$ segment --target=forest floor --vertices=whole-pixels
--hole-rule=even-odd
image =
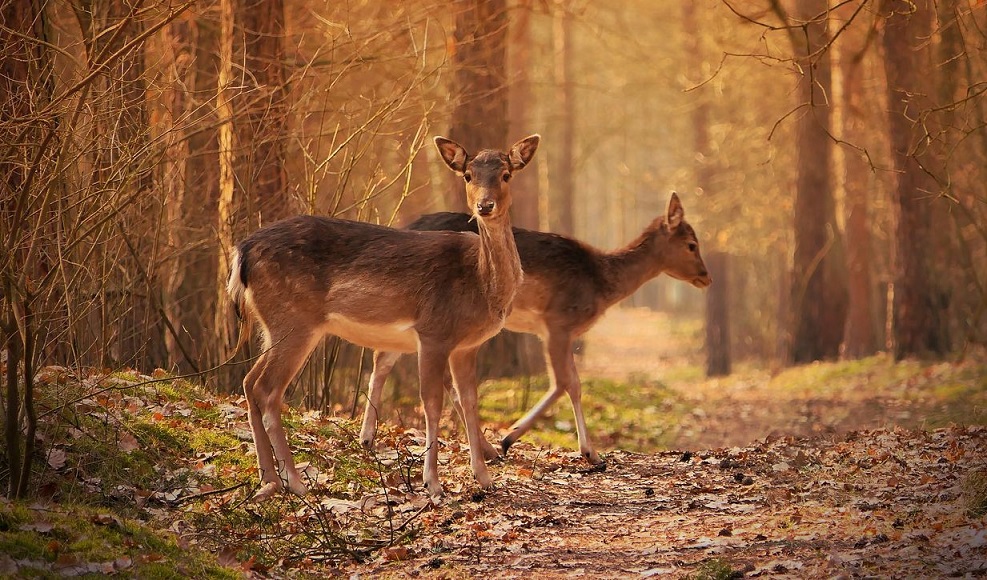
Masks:
[[[987,568],[987,356],[973,352],[961,361],[894,363],[886,357],[769,371],[743,368],[725,379],[705,380],[696,366],[696,333],[647,310],[615,310],[587,336],[579,362],[591,432],[607,463],[592,469],[575,452],[567,402],[491,467],[496,489],[482,493],[472,482],[465,445],[454,431],[445,436],[439,464],[446,495],[436,506],[419,490],[422,431],[413,427],[383,429],[373,453],[359,449],[353,422],[309,413],[288,414],[290,442],[311,481],[309,498],[280,497],[259,506],[245,501],[257,480],[242,399],[213,398],[193,385],[133,374],[82,378],[62,368],[41,373],[51,393],[88,389],[60,411],[61,423],[43,425],[46,460],[38,499],[27,504],[0,501],[0,576],[31,577],[100,574],[140,577],[254,577],[597,578],[876,577],[885,578],[985,577]],[[496,384],[485,386],[489,419],[501,401]],[[489,422],[492,432],[509,424],[509,417]]]
[[[669,451],[655,453],[607,452],[605,470],[589,468],[571,448],[576,443],[570,433],[569,450],[517,444],[499,469],[498,489],[476,502],[462,498],[429,514],[429,532],[398,552],[348,570],[363,575],[520,578],[623,577],[919,578],[987,576],[987,375],[984,357],[962,363],[895,363],[883,356],[860,363],[820,364],[777,372],[746,368],[724,379],[701,380],[695,367],[696,336],[675,335],[667,316],[640,309],[615,309],[588,334],[579,364],[581,376],[632,382],[636,379],[660,379],[685,410],[667,439]]]

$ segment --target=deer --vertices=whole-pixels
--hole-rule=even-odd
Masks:
[[[507,152],[485,149],[473,155],[457,143],[439,135],[433,139],[443,163],[465,182],[466,199],[477,233],[404,230],[337,218],[302,215],[284,219],[255,231],[235,246],[227,289],[248,334],[254,325],[260,329],[261,353],[242,381],[262,484],[252,498],[261,502],[285,489],[301,497],[309,492],[292,458],[280,414],[285,391],[320,339],[331,334],[362,347],[397,353],[417,353],[421,396],[426,427],[423,479],[428,495],[435,500],[443,495],[438,475],[438,428],[444,397],[444,373],[450,368],[459,413],[465,422],[473,476],[484,491],[494,484],[484,461],[477,407],[477,349],[502,329],[523,275],[510,220],[511,176],[529,164],[541,140],[536,133],[517,142]]]
[[[610,307],[629,296],[646,282],[663,273],[701,289],[708,287],[712,281],[700,253],[696,232],[685,220],[683,207],[677,194],[672,192],[664,214],[654,219],[638,237],[622,248],[609,252],[601,251],[577,240],[560,235],[517,228],[513,229],[525,276],[505,325],[508,330],[536,335],[541,340],[550,383],[549,389],[534,407],[512,425],[498,450],[485,439],[481,441],[484,457],[491,461],[506,453],[564,393],[568,395],[575,419],[580,454],[590,465],[599,466],[605,464],[590,442],[581,402],[582,392],[574,357],[574,342],[594,325]],[[360,437],[363,446],[370,447],[376,434],[379,407],[385,381],[401,353],[377,351],[374,357]],[[476,231],[469,214],[441,212],[423,216],[408,226],[410,230]],[[462,417],[460,403],[453,392],[453,405]]]

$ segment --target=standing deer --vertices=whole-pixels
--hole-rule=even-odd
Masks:
[[[399,353],[418,353],[420,388],[426,423],[426,451],[423,476],[428,493],[435,498],[443,492],[437,475],[438,429],[443,400],[443,375],[450,368],[470,446],[470,462],[475,478],[485,490],[493,484],[483,459],[482,437],[477,414],[476,354],[481,344],[500,332],[523,275],[509,217],[511,201],[510,177],[529,163],[541,140],[536,134],[517,142],[507,153],[485,149],[472,157],[461,145],[440,136],[434,140],[444,164],[465,180],[466,198],[479,233],[398,230],[367,223],[315,216],[295,216],[258,230],[237,245],[227,289],[238,310],[260,327],[263,351],[243,382],[262,483],[254,498],[263,501],[282,489],[285,481],[290,491],[300,496],[308,493],[292,459],[281,418],[281,405],[287,387],[319,340],[329,333],[365,347]]]
[[[601,464],[602,460],[590,444],[581,404],[581,389],[573,354],[573,341],[591,328],[609,307],[630,295],[646,282],[664,273],[702,288],[709,287],[711,280],[700,254],[697,237],[693,229],[684,219],[684,211],[677,194],[672,193],[666,212],[648,225],[640,236],[623,248],[609,253],[600,251],[578,241],[559,235],[513,228],[525,276],[505,326],[509,330],[537,335],[542,341],[550,382],[550,389],[533,408],[513,425],[500,445],[504,454],[564,392],[568,394],[574,413],[581,455],[591,464]],[[368,447],[373,441],[384,382],[400,355],[396,352],[375,352],[367,404],[361,431],[361,442]],[[407,227],[412,230],[476,231],[468,214],[437,213],[423,216]],[[501,453],[484,439],[480,442],[488,460]]]

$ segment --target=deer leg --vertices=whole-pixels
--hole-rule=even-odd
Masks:
[[[269,360],[269,353],[265,351],[260,356],[243,381],[243,386],[248,409],[248,418],[252,433],[262,486],[254,496],[254,500],[264,500],[282,489],[282,482],[278,476],[270,439],[264,427],[262,409],[263,401],[266,397],[259,398],[256,390],[257,380],[262,374]]]
[[[548,362],[547,367],[550,383],[549,391],[539,400],[537,404],[520,419],[513,424],[509,433],[502,441],[501,445],[505,454],[520,437],[531,429],[536,421],[544,414],[546,410],[560,398],[565,391],[564,386],[569,369],[560,353],[568,352],[571,359],[571,340],[567,334],[561,337],[557,335],[550,335],[544,343],[544,351],[545,357]]]
[[[272,345],[264,355],[264,363],[249,389],[245,380],[245,390],[251,410],[250,420],[261,470],[262,488],[253,496],[256,501],[265,500],[282,488],[282,481],[286,481],[290,492],[302,497],[308,492],[295,466],[282,422],[281,407],[287,386],[301,367],[313,347],[316,339],[315,335],[292,335],[271,341]],[[260,420],[258,428],[257,414]]]
[[[466,427],[467,437],[470,449],[470,463],[475,477],[482,489],[489,489],[494,485],[485,463],[482,444],[483,436],[479,423],[478,412],[477,374],[476,365],[477,348],[471,348],[452,353],[449,360],[452,373],[453,382],[462,408],[462,415]]]
[[[569,369],[567,381],[563,383],[565,390],[569,396],[575,419],[580,453],[585,460],[592,465],[601,465],[603,461],[592,447],[589,441],[588,433],[581,403],[581,386],[572,351],[570,348],[565,356],[565,363]]]
[[[443,374],[448,363],[448,351],[427,349],[423,347],[419,353],[419,365],[420,395],[424,409],[426,429],[426,448],[423,475],[424,482],[429,495],[433,498],[440,498],[443,492],[437,473],[438,451],[438,431],[444,395],[442,386]]]
[[[445,386],[446,390],[451,396],[454,408],[457,414],[465,428],[466,423],[462,405],[459,396],[458,392],[453,386],[451,374],[447,373],[445,376]],[[483,454],[486,461],[492,461],[502,457],[502,453],[483,436],[480,443]]]
[[[401,354],[389,352],[375,351],[373,358],[373,370],[370,378],[367,401],[360,436],[360,440],[364,447],[370,447],[375,437],[379,415],[379,406],[385,382],[390,373]]]

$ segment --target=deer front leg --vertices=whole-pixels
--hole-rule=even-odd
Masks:
[[[466,424],[463,409],[458,392],[453,386],[451,374],[447,373],[445,377],[445,381],[444,385],[447,391],[451,396],[454,408],[465,429]],[[480,442],[481,448],[486,461],[492,461],[502,457],[502,453],[483,436]]]
[[[452,353],[450,357],[450,365],[454,386],[458,394],[458,398],[462,408],[462,416],[466,427],[467,437],[470,449],[470,464],[476,479],[482,489],[489,489],[493,486],[493,482],[485,464],[482,441],[484,441],[479,423],[478,410],[478,404],[476,362],[477,348],[471,348],[466,350]]]
[[[379,406],[385,382],[390,373],[401,354],[378,351],[374,351],[373,368],[368,388],[368,396],[360,436],[361,443],[365,447],[370,447],[375,437],[379,415]]]
[[[442,377],[448,362],[448,351],[436,350],[427,350],[423,348],[419,353],[419,365],[420,395],[424,410],[426,429],[426,445],[423,477],[427,492],[434,499],[440,498],[443,492],[437,473],[438,451],[439,444],[438,437],[438,431],[443,401]]]

